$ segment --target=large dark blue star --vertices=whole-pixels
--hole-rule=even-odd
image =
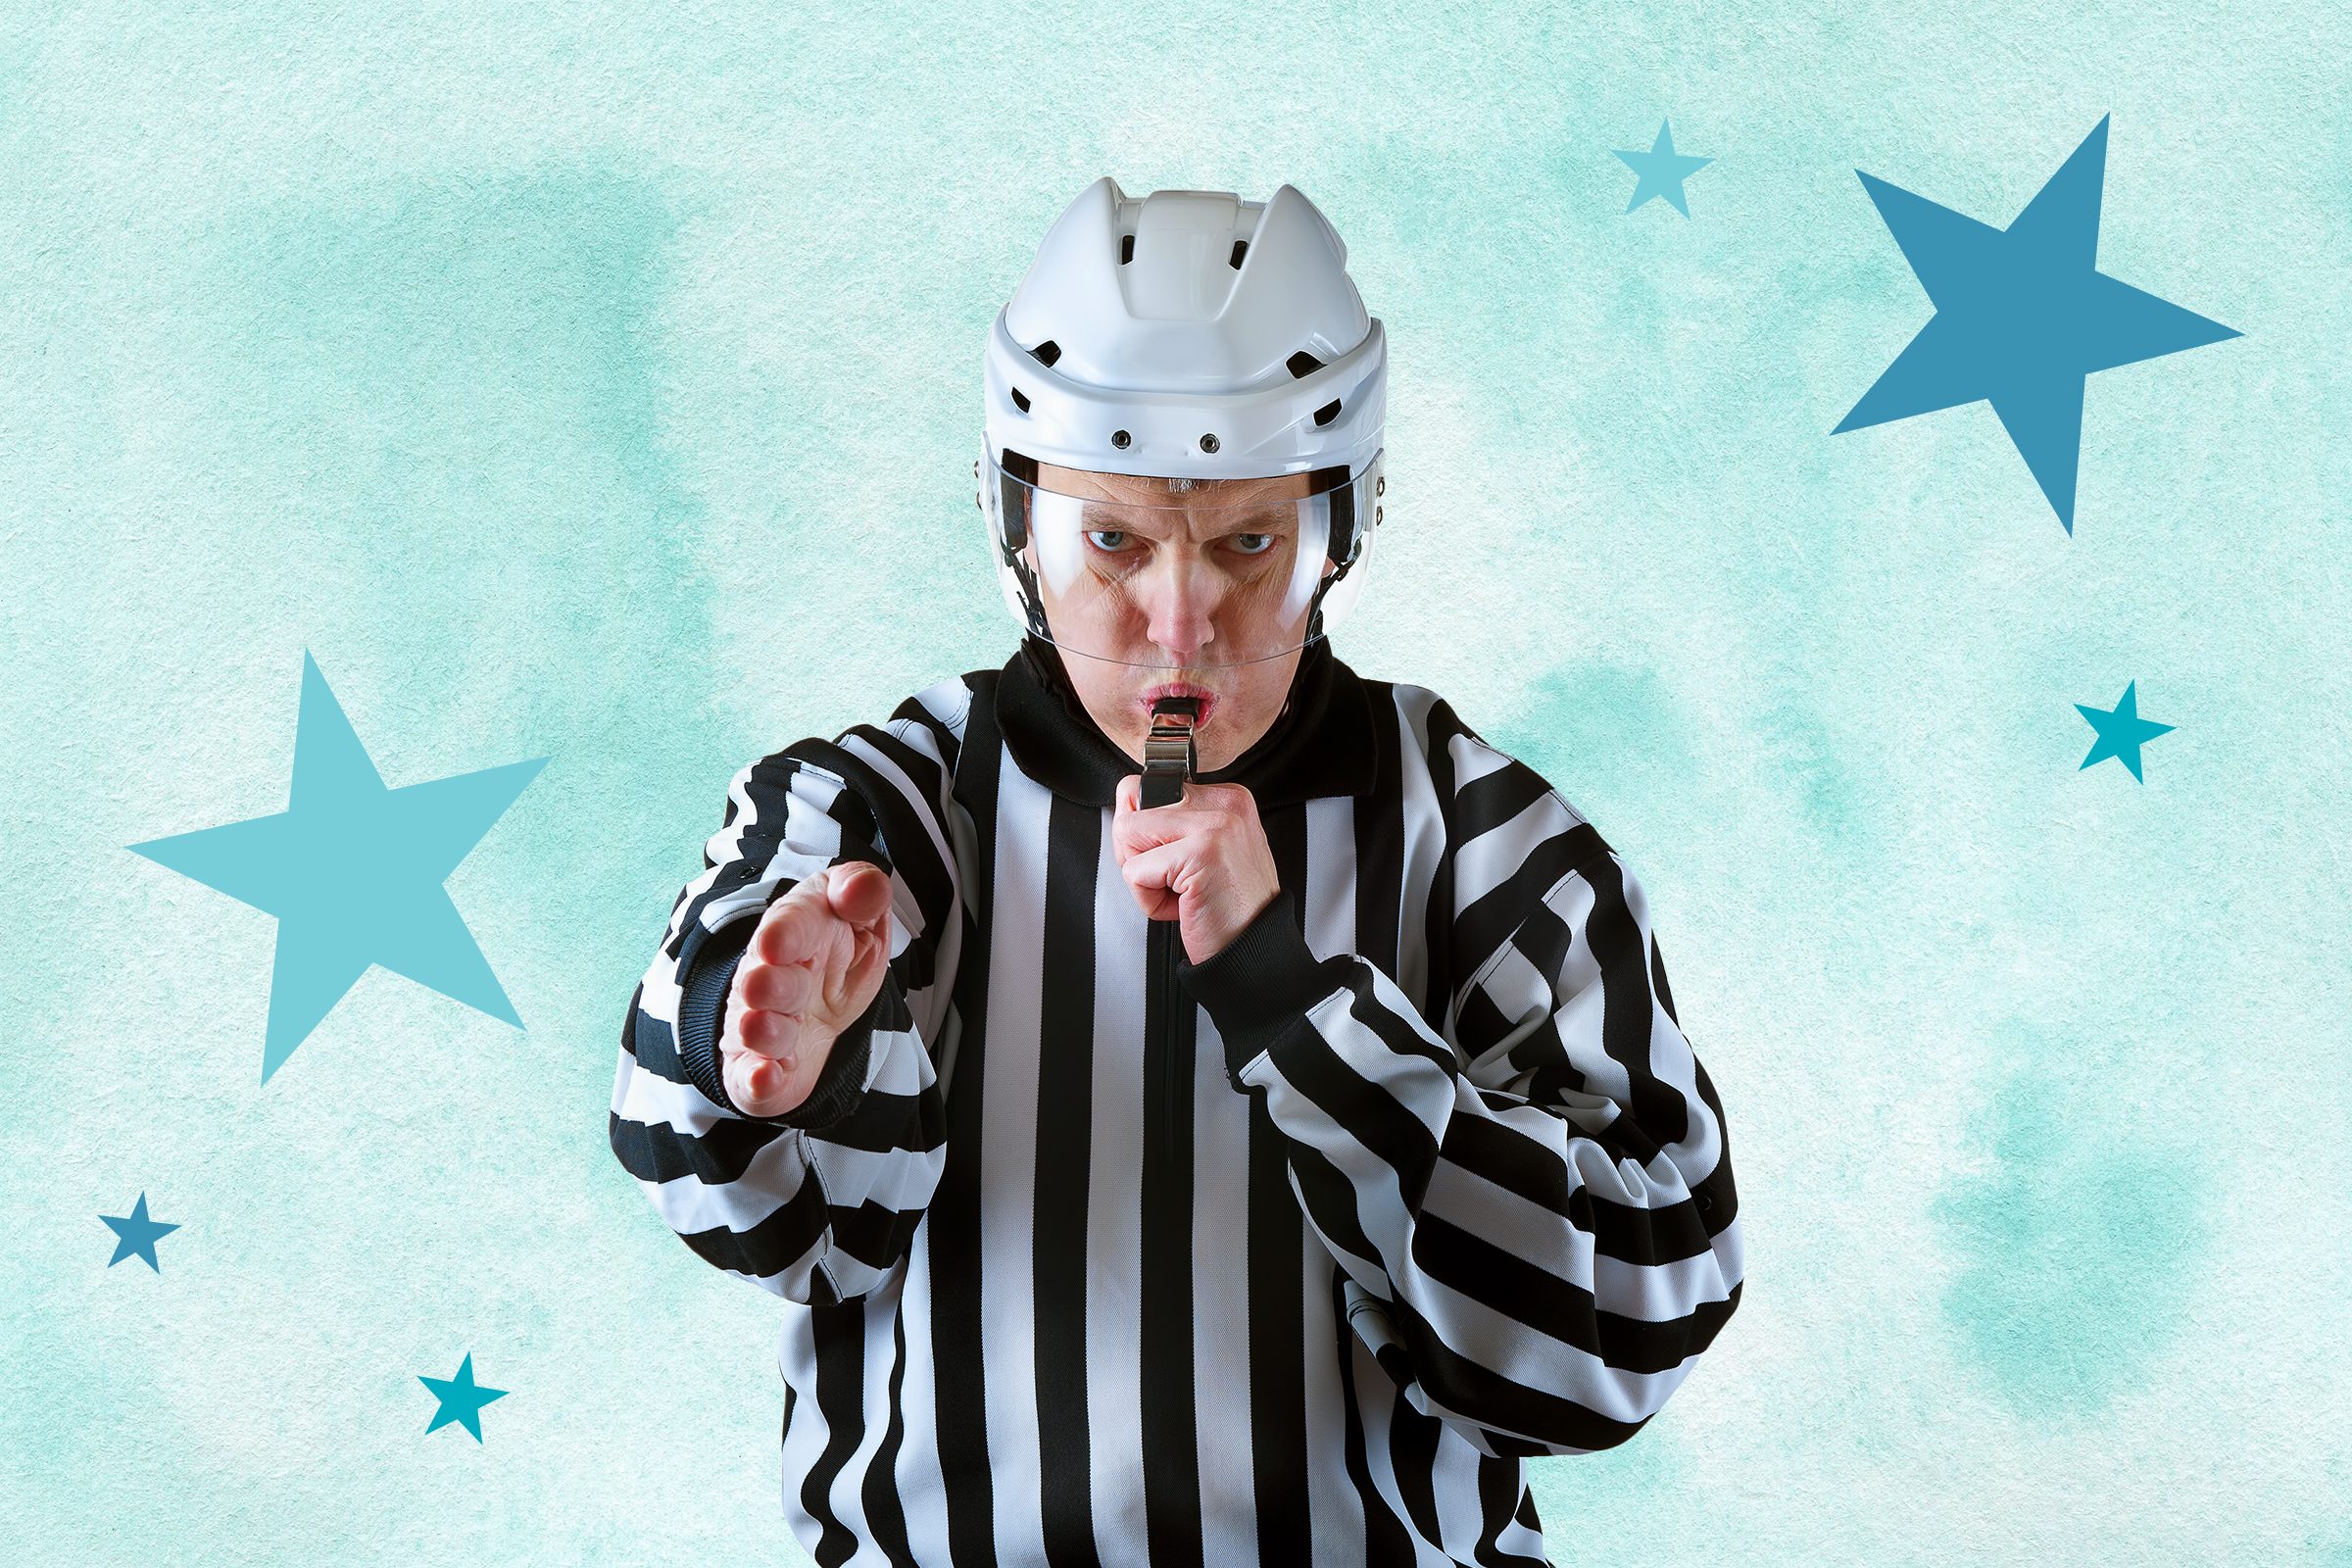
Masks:
[[[1987,399],[2071,536],[2080,454],[2083,386],[2088,373],[2241,335],[2237,331],[2098,272],[2095,260],[2108,118],[2103,119],[2004,231],[1856,171],[1936,312],[1832,432],[1836,433]]]

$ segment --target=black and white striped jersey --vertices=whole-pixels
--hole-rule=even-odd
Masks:
[[[1207,779],[1250,788],[1284,892],[1207,962],[1191,964],[1172,921],[1148,920],[1123,880],[1109,837],[1117,780],[1136,770],[1057,681],[1058,659],[1030,639],[1005,666],[942,681],[905,701],[886,722],[798,742],[744,768],[628,1010],[609,1126],[613,1152],[695,1253],[782,1298],[782,1497],[791,1529],[818,1563],[1240,1565],[1544,1563],[1544,1544],[1523,1460],[1621,1445],[1665,1403],[1739,1303],[1744,1262],[1721,1102],[1679,1024],[1642,884],[1592,825],[1534,770],[1484,741],[1428,688],[1361,678],[1320,641],[1302,654],[1286,712],[1247,756]],[[746,1117],[727,1101],[714,1047],[729,980],[759,914],[803,876],[856,858],[891,873],[890,960],[876,1004],[836,1045],[808,1102],[784,1117]]]

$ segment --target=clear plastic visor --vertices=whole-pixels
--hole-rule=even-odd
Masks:
[[[988,460],[982,487],[1007,601],[1029,627],[1058,647],[1087,657],[1142,666],[1203,669],[1281,658],[1333,629],[1361,593],[1365,551],[1377,517],[1378,457],[1351,479],[1341,468],[1258,478],[1183,481],[1035,465],[1038,480],[1030,483]]]

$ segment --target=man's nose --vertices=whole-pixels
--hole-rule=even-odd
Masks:
[[[1222,592],[1214,567],[1199,559],[1168,550],[1148,575],[1146,587],[1149,637],[1180,663],[1196,662],[1198,652],[1215,638],[1211,619]]]

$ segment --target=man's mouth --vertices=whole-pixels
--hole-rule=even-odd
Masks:
[[[1191,682],[1175,681],[1152,687],[1140,700],[1148,725],[1154,701],[1162,696],[1184,696],[1200,699],[1196,730],[1206,723],[1213,710],[1216,696],[1206,688]]]

